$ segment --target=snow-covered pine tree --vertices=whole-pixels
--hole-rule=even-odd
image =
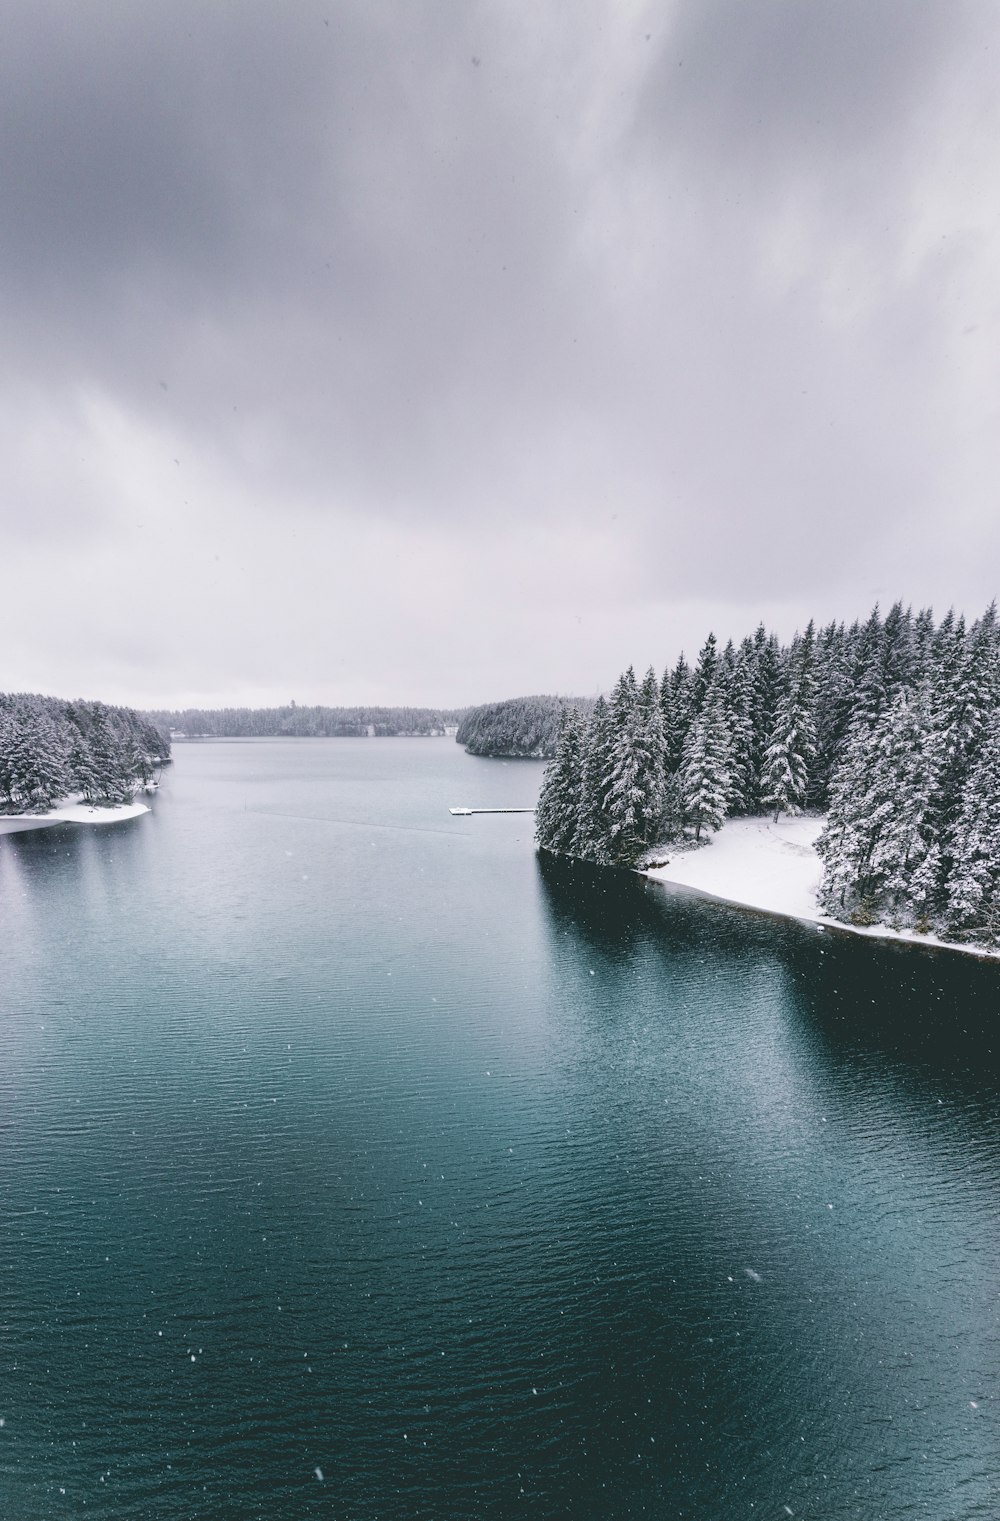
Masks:
[[[721,659],[716,636],[710,631],[700,652],[692,675],[692,690],[694,712],[701,712],[710,689],[720,673]]]
[[[668,774],[676,773],[680,770],[684,744],[693,719],[695,706],[693,680],[689,667],[682,652],[671,674],[665,672],[661,690],[661,706],[663,714],[665,765]]]
[[[605,811],[605,796],[606,780],[611,767],[614,732],[610,710],[604,696],[599,696],[583,735],[581,772],[582,778],[579,821],[576,839],[576,855],[595,864],[608,864],[612,859],[609,823]]]
[[[811,621],[804,636],[795,640],[789,655],[786,691],[779,704],[775,725],[767,745],[760,801],[773,810],[776,823],[781,812],[798,813],[804,805],[807,793],[810,765],[816,753],[816,740],[814,716],[815,698],[814,653],[815,637],[814,627]]]
[[[637,703],[637,738],[640,754],[639,768],[642,796],[639,806],[639,833],[644,844],[654,843],[658,837],[663,809],[666,774],[665,761],[665,745],[660,691],[654,668],[650,666],[638,690]]]
[[[90,751],[98,784],[95,796],[91,796],[88,801],[115,804],[131,801],[135,793],[138,780],[132,773],[127,738],[114,710],[101,703],[88,704],[91,720],[89,738]]]
[[[953,936],[987,944],[1000,944],[1000,714],[994,713],[979,756],[966,781],[950,847],[952,864],[947,885],[946,914],[946,932]]]
[[[540,792],[535,816],[536,840],[540,847],[561,854],[574,855],[578,853],[577,846],[583,788],[582,763],[583,733],[581,718],[577,708],[569,707],[562,716],[556,754],[547,767]]]
[[[832,775],[843,750],[853,702],[851,660],[847,634],[843,624],[830,623],[817,637],[816,658],[816,754],[810,770],[806,802],[809,807],[824,809],[828,805]]]
[[[938,763],[929,690],[925,686],[914,697],[903,690],[871,728],[861,715],[850,730],[846,754],[834,777],[829,814],[816,848],[826,864],[819,901],[832,916],[868,924],[883,916],[909,924],[926,917],[936,891],[937,841],[930,805]]]
[[[940,753],[940,763],[932,806],[934,826],[940,844],[942,889],[946,896],[955,859],[952,851],[958,839],[956,829],[969,776],[974,769],[999,698],[996,609],[993,604],[967,633],[963,617],[952,621],[949,635],[939,641],[940,656],[934,686],[934,715]]]
[[[932,609],[923,607],[913,620],[912,650],[913,656],[913,681],[915,685],[930,679],[932,674],[935,628]]]
[[[66,740],[62,725],[41,707],[23,705],[10,713],[5,736],[5,784],[12,807],[22,811],[45,811],[69,791],[69,774]]]
[[[917,680],[917,666],[914,643],[913,617],[911,608],[904,609],[901,601],[896,601],[886,616],[882,631],[882,664],[883,682],[888,700],[892,700],[903,689],[912,690]]]
[[[877,603],[866,623],[857,630],[852,684],[854,691],[851,718],[852,725],[860,720],[872,728],[884,712],[888,700],[884,676],[884,646],[882,620]]]
[[[0,813],[12,811],[15,806],[12,793],[13,777],[9,757],[13,746],[14,720],[12,711],[0,700]]]
[[[816,843],[816,849],[824,864],[824,873],[818,896],[821,907],[833,917],[847,920],[858,911],[861,894],[859,879],[868,858],[871,844],[866,790],[875,748],[873,733],[862,720],[849,729],[843,753],[834,771],[831,785],[829,809],[825,826]],[[874,923],[874,912],[868,908],[867,913]]]
[[[732,792],[730,739],[726,722],[724,703],[719,681],[715,680],[708,689],[700,712],[691,727],[685,745],[680,774],[681,799],[685,823],[695,826],[695,841],[699,841],[702,828],[714,830],[720,828],[729,810]]]
[[[87,737],[72,716],[67,728],[69,743],[68,747],[69,791],[82,794],[89,802],[100,796],[100,780]]]
[[[638,690],[631,666],[619,679],[612,696],[611,708],[612,736],[608,766],[604,781],[604,812],[607,828],[607,843],[611,861],[619,865],[632,865],[642,851],[649,822],[645,815],[646,790],[643,772],[644,752]]]
[[[871,779],[873,819],[881,821],[874,835],[868,863],[873,892],[892,921],[910,925],[926,920],[938,891],[939,850],[931,809],[931,804],[940,758],[933,722],[930,688],[925,684],[913,694],[901,687],[878,727],[879,735],[875,771]]]
[[[783,690],[782,664],[780,647],[776,635],[767,633],[762,622],[755,632],[752,643],[753,653],[751,666],[754,692],[752,713],[753,733],[750,767],[751,783],[747,804],[747,812],[756,813],[762,810],[762,790],[768,740],[775,724],[777,709]]]
[[[754,727],[753,718],[755,692],[752,666],[753,652],[749,639],[745,639],[735,656],[726,691],[726,716],[731,748],[731,783],[732,791],[730,812],[744,814],[752,811],[757,797],[757,791],[753,760]]]

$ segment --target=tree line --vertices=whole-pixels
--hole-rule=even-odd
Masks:
[[[37,694],[0,694],[0,813],[13,814],[44,811],[68,796],[79,795],[89,804],[110,805],[128,802],[170,756],[170,738],[146,717],[131,709],[92,701],[67,701]]]
[[[570,699],[549,695],[531,695],[480,705],[467,711],[459,726],[456,739],[471,754],[482,756],[552,758],[555,754],[563,717],[570,706],[583,713],[589,713],[593,706],[592,699]]]
[[[278,737],[363,737],[371,733],[379,737],[444,735],[447,728],[458,725],[466,709],[442,710],[417,707],[333,707],[292,703],[285,706],[270,708],[239,707],[215,709],[156,710],[147,716],[167,731],[190,736],[220,738]]]
[[[635,866],[657,845],[688,839],[697,844],[729,816],[814,811],[827,814],[817,846],[824,868],[819,905],[833,917],[856,924],[887,923],[979,943],[1000,943],[1000,635],[995,604],[971,624],[951,610],[939,623],[928,608],[915,614],[897,602],[884,617],[877,606],[866,621],[807,628],[786,646],[761,626],[737,645],[708,636],[693,667],[683,657],[659,679],[652,667],[640,683],[630,667],[588,718],[570,708],[563,719],[557,750],[543,781],[535,822],[540,847],[602,865]]]

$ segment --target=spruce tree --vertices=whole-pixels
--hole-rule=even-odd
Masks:
[[[783,690],[783,673],[780,647],[776,635],[767,633],[763,624],[759,624],[753,639],[751,668],[754,693],[752,711],[753,731],[752,746],[749,766],[750,782],[746,811],[753,813],[761,811],[767,746],[777,717],[777,710]]]
[[[728,813],[732,793],[730,740],[720,686],[716,679],[706,693],[703,705],[688,734],[680,772],[681,801],[685,822],[695,828],[695,840],[699,841],[702,828],[719,829]]]
[[[634,673],[631,667],[620,677],[613,693],[611,707],[612,736],[603,783],[604,815],[607,829],[606,846],[611,862],[624,865],[634,863],[644,842],[642,808],[644,799],[638,694]]]
[[[582,771],[582,726],[578,710],[572,707],[563,712],[556,754],[546,769],[536,809],[536,840],[540,847],[554,852],[571,855],[578,854],[577,842],[580,820],[583,782]]]
[[[818,635],[816,653],[816,692],[815,711],[816,733],[816,754],[811,768],[807,790],[807,806],[823,810],[828,805],[832,775],[843,750],[853,704],[852,665],[847,633],[843,624],[831,623]]]
[[[6,737],[5,779],[10,801],[20,811],[46,811],[69,791],[69,773],[66,742],[61,726],[42,708],[23,706],[12,714]]]
[[[669,678],[665,675],[661,690],[661,706],[664,718],[664,733],[665,767],[668,774],[677,773],[680,769],[685,742],[694,717],[695,708],[693,679],[689,667],[682,652]]]
[[[721,661],[716,638],[713,632],[709,632],[695,666],[692,679],[692,694],[694,711],[698,713],[702,711],[708,692],[720,675]]]
[[[860,717],[852,728],[844,760],[835,775],[827,824],[816,845],[826,867],[819,897],[824,907],[834,915],[873,923],[881,914],[911,922],[927,913],[936,890],[937,838],[930,806],[938,763],[929,692],[925,689],[913,698],[903,690],[872,728]]]
[[[901,602],[897,601],[891,608],[885,619],[882,631],[882,666],[883,682],[888,700],[892,699],[902,690],[912,690],[917,678],[917,665],[914,645],[913,616],[910,608],[904,609]]]
[[[813,712],[815,699],[814,654],[814,630],[811,621],[804,637],[796,641],[790,654],[787,689],[779,705],[776,721],[767,745],[760,800],[769,808],[773,807],[775,823],[781,812],[798,813],[805,804],[810,766],[816,752],[816,739]]]
[[[584,734],[582,750],[580,815],[576,843],[576,852],[582,858],[596,864],[607,864],[612,860],[610,828],[605,809],[605,788],[612,761],[614,731],[610,711],[602,695],[597,700]]]
[[[639,772],[641,795],[638,806],[639,818],[639,833],[643,843],[650,844],[658,839],[664,802],[664,791],[666,779],[665,743],[660,692],[654,668],[650,667],[639,688],[636,707],[637,719],[637,742],[639,749]]]
[[[885,683],[883,627],[877,603],[866,623],[858,632],[855,653],[853,679],[854,697],[850,722],[862,722],[872,728],[884,712],[888,699]]]
[[[946,927],[949,934],[987,944],[1000,943],[1000,714],[994,713],[980,755],[966,782],[950,845],[952,865],[947,886]]]
[[[753,811],[757,798],[757,791],[753,760],[754,726],[753,717],[755,696],[752,663],[752,648],[748,640],[744,640],[739,652],[735,657],[732,671],[727,684],[726,701],[726,716],[731,748],[731,799],[730,812],[744,814]]]

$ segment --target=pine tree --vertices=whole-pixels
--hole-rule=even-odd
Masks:
[[[766,806],[774,808],[774,822],[782,812],[798,813],[804,805],[807,793],[810,764],[817,752],[814,720],[815,680],[813,672],[814,630],[811,621],[803,638],[795,643],[789,657],[789,673],[787,690],[779,705],[776,721],[767,745],[761,799]]]
[[[69,779],[69,791],[82,794],[85,800],[93,803],[101,794],[101,782],[87,738],[74,721],[68,725],[69,736],[68,757]]]
[[[940,754],[940,762],[932,804],[934,826],[941,850],[941,878],[945,893],[955,862],[956,828],[968,779],[977,763],[987,728],[998,701],[996,609],[993,605],[967,633],[963,617],[951,621],[950,636],[941,642],[934,689],[934,719]]]
[[[859,721],[873,727],[886,708],[888,697],[885,684],[884,665],[884,643],[882,623],[877,603],[866,623],[858,632],[856,644],[853,679],[854,697],[851,718],[852,724]]]
[[[88,801],[115,804],[131,801],[135,791],[135,779],[131,774],[125,737],[116,721],[113,710],[100,703],[90,704],[91,718],[89,742],[94,771],[98,781],[96,796],[89,797]]]
[[[897,601],[886,616],[882,631],[882,678],[887,698],[891,700],[902,690],[911,690],[917,678],[912,612],[910,608],[904,609],[901,602]]]
[[[758,796],[753,761],[754,726],[753,717],[755,695],[752,664],[752,645],[745,639],[734,659],[733,669],[727,683],[726,706],[726,717],[731,746],[731,777],[732,791],[730,812],[744,814],[753,811]]]
[[[611,769],[614,732],[611,716],[606,700],[602,696],[597,699],[583,738],[581,773],[582,778],[579,822],[576,840],[576,852],[582,858],[596,864],[607,864],[612,860],[610,828],[605,809],[606,780]]]
[[[901,688],[879,726],[875,772],[871,779],[873,818],[879,820],[870,851],[868,865],[873,889],[891,916],[909,924],[927,916],[936,895],[940,855],[930,807],[939,763],[929,690],[925,687],[912,696]]]
[[[816,849],[824,864],[824,874],[818,896],[822,908],[834,917],[847,918],[856,913],[863,894],[862,874],[870,849],[868,801],[866,790],[875,748],[872,732],[864,722],[857,722],[848,732],[844,750],[832,778],[829,810],[825,826],[816,843]],[[864,911],[874,922],[874,913],[869,905]]]
[[[583,730],[578,709],[570,708],[563,713],[556,755],[546,769],[536,809],[536,839],[539,846],[554,852],[571,855],[578,854],[577,838],[579,829],[583,788],[582,762]]]
[[[67,794],[69,781],[66,741],[61,728],[45,710],[32,707],[24,707],[12,714],[6,737],[5,780],[9,798],[14,806],[21,811],[45,811]]]
[[[700,652],[693,672],[692,683],[693,706],[696,713],[700,713],[705,703],[707,695],[720,673],[721,663],[715,632],[710,632]]]
[[[637,741],[639,749],[639,775],[642,795],[638,807],[640,837],[645,844],[654,843],[659,835],[664,802],[664,793],[666,778],[665,745],[659,685],[653,668],[649,667],[638,692],[637,705]]]
[[[935,630],[932,609],[923,607],[914,619],[912,644],[913,660],[913,680],[915,685],[928,680],[932,673]]]
[[[960,808],[950,843],[951,869],[947,886],[946,924],[949,934],[987,944],[1000,943],[1000,713],[993,713],[985,742],[963,789]]]
[[[780,647],[776,636],[766,632],[763,624],[759,624],[753,639],[751,669],[754,692],[752,710],[753,734],[749,766],[750,784],[746,811],[753,813],[761,811],[767,746],[777,717],[777,709],[783,690],[783,679]]]
[[[607,848],[610,860],[616,864],[632,864],[640,852],[643,841],[641,812],[644,792],[641,775],[641,753],[639,739],[638,691],[632,667],[620,677],[613,693],[611,707],[612,737],[603,784],[603,808],[607,831]]]
[[[685,742],[694,717],[695,707],[693,679],[683,653],[679,657],[674,670],[669,676],[665,673],[661,689],[661,708],[663,712],[665,767],[668,774],[677,773],[680,769]]]
[[[695,827],[695,840],[699,841],[702,827],[714,830],[720,828],[728,812],[732,794],[730,741],[719,683],[715,680],[706,693],[703,705],[688,734],[680,774],[681,799],[685,822]]]
[[[816,755],[810,770],[806,803],[810,808],[825,809],[829,801],[831,778],[843,750],[853,704],[852,665],[848,638],[844,625],[831,623],[818,635],[816,655]]]
[[[819,898],[829,913],[861,922],[874,922],[882,913],[911,922],[926,915],[936,891],[937,838],[930,806],[939,762],[929,692],[926,688],[912,698],[903,690],[872,728],[860,717],[851,730],[846,755],[835,776],[827,824],[816,846],[826,866]]]

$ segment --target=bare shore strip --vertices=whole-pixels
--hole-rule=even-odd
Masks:
[[[79,802],[65,802],[43,814],[11,815],[0,815],[0,835],[10,834],[67,823],[105,825],[136,817],[151,810],[146,804],[135,802],[107,807],[97,807]]]
[[[872,938],[921,945],[991,960],[1000,960],[1000,950],[945,941],[934,935],[894,929],[884,923],[868,927],[849,925],[821,913],[816,895],[822,878],[822,865],[814,846],[825,821],[818,817],[781,818],[776,824],[770,818],[754,817],[729,820],[704,849],[650,852],[652,858],[664,863],[645,868],[643,873],[655,881],[683,888],[695,894],[733,905],[814,924],[820,928]]]

